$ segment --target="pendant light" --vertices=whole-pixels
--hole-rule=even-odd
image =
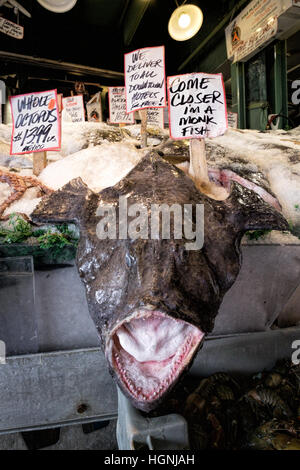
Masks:
[[[177,7],[171,16],[169,21],[168,28],[169,33],[172,38],[177,41],[184,41],[189,39],[193,37],[200,29],[203,23],[203,15],[202,11],[198,6],[191,4],[184,4]]]
[[[78,0],[37,0],[40,5],[44,7],[44,8],[56,13],[64,13],[72,9],[75,5],[77,1]]]

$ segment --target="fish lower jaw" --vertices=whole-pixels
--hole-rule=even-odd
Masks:
[[[169,358],[169,367],[170,371],[168,376],[158,384],[157,388],[151,392],[144,392],[141,387],[137,387],[130,377],[127,370],[123,369],[122,363],[118,354],[114,352],[113,356],[122,381],[126,386],[128,390],[135,399],[139,401],[153,401],[159,399],[179,376],[188,364],[193,355],[193,351],[197,348],[199,342],[192,344],[194,338],[189,337],[184,347],[179,350],[179,353]],[[162,367],[166,367],[165,361],[163,361]]]
[[[116,331],[111,340],[109,357],[111,365],[123,390],[132,398],[136,407],[145,408],[151,408],[152,404],[161,398],[178,379],[197,351],[204,336],[203,332],[198,328],[180,320],[176,320],[159,312],[153,312],[152,315],[147,314],[144,318],[140,317],[125,324],[120,332]]]

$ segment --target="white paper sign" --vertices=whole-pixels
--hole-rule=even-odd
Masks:
[[[109,119],[110,123],[121,124],[134,124],[135,120],[134,117],[134,113],[126,113],[126,100],[125,87],[109,87]]]
[[[52,90],[41,92],[35,92],[23,95],[11,96],[10,99],[13,126],[10,153],[12,155],[51,150],[59,150],[61,145],[61,135],[57,96],[57,90]]]
[[[227,116],[227,110],[224,84],[222,74],[194,73],[168,77],[169,126],[171,138],[176,139],[184,139],[214,137],[224,134],[228,127]]]
[[[230,112],[228,112],[228,127],[237,129],[238,127],[238,113]]]
[[[63,104],[63,108],[66,114],[66,120],[73,122],[81,122],[85,121],[85,113],[84,109],[83,96],[81,95],[77,95],[75,96],[67,97],[62,99]]]
[[[158,127],[162,129],[164,128],[164,108],[150,108],[148,109],[147,110],[147,125]]]
[[[142,109],[160,107],[166,107],[165,76],[165,53],[164,46],[139,49],[124,55],[125,69],[126,106],[127,112],[131,112]]]
[[[3,33],[16,39],[23,39],[24,35],[24,28],[21,26],[4,18],[0,18],[0,31]]]

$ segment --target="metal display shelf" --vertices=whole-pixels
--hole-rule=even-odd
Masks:
[[[118,414],[117,389],[108,371],[103,354],[99,348],[87,349],[8,357],[5,364],[0,365],[0,434],[20,431],[33,430],[112,419],[116,419]],[[263,368],[268,369],[272,368],[278,359],[291,357],[293,352],[292,343],[300,338],[300,327],[281,330],[213,338],[208,339],[196,358],[190,373],[195,377],[203,377],[218,371],[225,371],[233,373],[248,374],[256,372]]]
[[[6,359],[6,364],[0,365],[0,434],[50,428],[113,419],[117,418],[117,391],[107,369],[104,357],[100,349],[90,349],[47,353],[10,357]]]
[[[104,355],[99,347],[99,338],[95,327],[88,313],[84,289],[75,266],[52,268],[39,271],[34,270],[31,258],[5,260],[0,267],[0,318],[5,319],[6,329],[0,322],[0,339],[8,344],[6,363],[0,363],[0,434],[43,429],[114,419],[118,417],[118,399],[116,387],[109,373]],[[226,295],[213,337],[208,337],[202,349],[196,358],[190,372],[195,377],[207,376],[217,371],[223,371],[248,374],[266,368],[272,368],[278,358],[292,357],[292,342],[300,339],[300,327],[273,330],[269,330],[268,324],[274,320],[274,310],[278,315],[299,283],[299,246],[281,247],[259,247],[244,247],[244,265],[235,286]],[[274,274],[274,258],[281,257],[286,269]],[[12,297],[7,296],[9,291],[16,292],[18,297],[17,310]],[[272,279],[263,291],[263,278]],[[253,333],[242,333],[251,326]],[[257,303],[252,301],[256,292]],[[271,299],[268,303],[264,304],[264,299]],[[249,314],[253,320],[249,325]],[[230,334],[236,330],[240,334]],[[130,409],[127,405],[121,409]],[[128,434],[125,440],[130,441]],[[264,258],[262,263],[262,249]]]

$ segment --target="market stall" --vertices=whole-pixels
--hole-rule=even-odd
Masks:
[[[0,134],[0,435],[23,433],[27,447],[47,447],[47,430],[90,425],[92,431],[108,425],[121,450],[180,450],[299,449],[300,253],[300,127],[297,116],[299,79],[289,83],[299,65],[287,66],[296,53],[286,54],[300,27],[299,3],[292,1],[251,1],[224,8],[224,18],[216,25],[210,15],[207,26],[199,2],[166,7],[162,14],[169,18],[168,36],[153,38],[151,21],[162,13],[149,2],[128,1],[123,9],[117,1],[104,28],[109,35],[118,16],[123,29],[120,67],[117,60],[118,40],[114,37],[110,54],[104,54],[101,68],[95,66],[95,56],[88,51],[86,65],[74,65],[68,44],[62,47],[64,61],[46,56],[39,61],[9,48],[1,53],[5,71],[0,70],[1,121]],[[34,2],[28,16],[17,4],[15,13],[31,19],[31,11],[41,19],[62,17],[57,10],[48,13],[50,0]],[[66,14],[68,29],[75,25],[92,7],[74,1]],[[194,41],[204,27],[213,33],[180,64],[185,52],[178,44]],[[21,26],[0,17],[0,31],[16,41],[23,41]],[[0,3],[6,13],[12,1]],[[145,32],[133,20],[137,13]],[[25,37],[24,51],[30,51],[30,43]],[[205,60],[201,50],[211,45]],[[222,35],[222,54],[216,46]],[[22,61],[27,73],[18,68]]]

